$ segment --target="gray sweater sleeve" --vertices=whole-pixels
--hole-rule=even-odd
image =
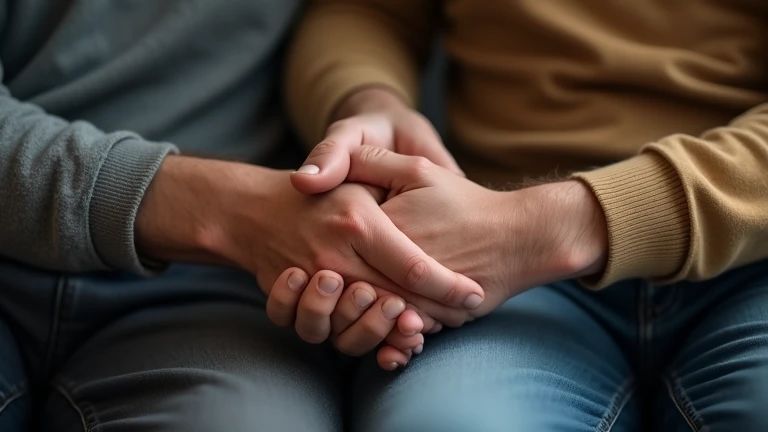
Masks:
[[[104,133],[89,123],[80,121],[69,122],[46,113],[39,107],[15,100],[5,86],[0,88],[0,256],[43,268],[70,272],[115,269],[121,269],[146,274],[150,272],[140,261],[134,245],[134,223],[137,210],[145,191],[167,153],[177,151],[172,144],[149,142],[130,132]]]

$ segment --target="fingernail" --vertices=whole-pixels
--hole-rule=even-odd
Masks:
[[[398,317],[405,309],[405,303],[400,300],[391,298],[391,299],[386,300],[382,307],[382,310],[385,317],[389,319],[394,319]]]
[[[463,304],[465,308],[469,309],[474,310],[478,308],[482,302],[482,297],[477,294],[470,294],[465,300]]]
[[[367,307],[375,300],[374,296],[369,292],[363,289],[357,289],[353,294],[354,300],[357,305],[362,308]]]
[[[289,277],[287,282],[289,287],[294,291],[298,291],[302,289],[305,285],[306,281],[301,275],[294,271]]]
[[[387,364],[388,370],[392,371],[396,369],[399,365],[398,363],[394,362]]]
[[[430,333],[432,334],[437,333],[442,330],[443,326],[441,323],[436,323],[433,327]]]
[[[317,174],[321,171],[319,167],[315,165],[309,164],[310,165],[305,165],[300,167],[296,172],[298,173],[305,174],[310,174],[312,175]]]
[[[421,344],[419,345],[413,349],[413,353],[419,355],[417,354],[421,354],[423,350],[423,344]]]
[[[336,292],[336,291],[340,286],[339,280],[329,277],[321,277],[318,283],[319,289],[328,294],[332,294]]]

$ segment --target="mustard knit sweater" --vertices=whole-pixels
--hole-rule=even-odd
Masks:
[[[418,77],[436,31],[441,37],[453,63],[448,82],[448,144],[471,179],[483,183],[498,184],[553,172],[568,173],[590,185],[603,207],[609,228],[610,250],[607,268],[595,286],[600,288],[620,279],[639,277],[668,281],[708,279],[732,268],[768,257],[768,30],[768,2],[758,0],[735,2],[729,0],[635,1],[507,0],[314,0],[309,7],[295,40],[288,66],[288,99],[294,119],[310,143],[321,139],[334,107],[353,90],[368,86],[387,86],[415,105]]]

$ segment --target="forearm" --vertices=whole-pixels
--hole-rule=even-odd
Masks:
[[[288,59],[286,84],[290,112],[306,141],[314,145],[322,136],[340,102],[354,90],[365,87],[381,87],[390,89],[410,105],[414,104],[420,68],[432,43],[432,32],[435,21],[434,2],[430,0],[373,0],[367,1],[345,0],[314,0],[309,6],[297,33]]]
[[[271,208],[265,202],[272,184],[280,178],[287,182],[287,174],[261,167],[246,164],[181,156],[168,156],[149,187],[139,209],[136,222],[136,245],[142,256],[149,259],[167,262],[176,261],[218,265],[237,266],[241,265],[230,251],[232,237],[231,218],[233,207],[247,205],[258,211],[269,213]],[[254,233],[262,227],[249,226],[249,238],[258,238]]]

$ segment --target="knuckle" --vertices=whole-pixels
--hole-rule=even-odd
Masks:
[[[278,313],[291,312],[295,311],[297,306],[297,302],[292,302],[288,299],[284,298],[277,296],[279,297],[272,297],[270,303],[271,309]]]
[[[353,205],[341,210],[335,221],[335,229],[342,235],[346,237],[358,237],[364,235],[366,232],[366,227],[365,216],[359,207]]]
[[[313,344],[319,344],[324,342],[327,338],[323,335],[319,334],[316,330],[302,326],[297,326],[296,331],[300,338],[306,342]]]
[[[456,300],[458,292],[457,288],[452,286],[444,296],[442,302],[442,303],[447,304],[453,304]]]
[[[382,158],[386,154],[387,150],[381,147],[367,145],[361,147],[360,152],[360,161],[364,164],[368,164],[378,159]]]
[[[369,338],[373,338],[380,342],[384,340],[388,334],[388,330],[382,326],[376,324],[375,320],[362,320],[360,323],[362,330],[367,336]]]
[[[301,306],[300,311],[306,321],[316,322],[330,317],[328,313],[320,302],[307,302],[309,303]]]
[[[460,298],[462,298],[467,289],[467,285],[463,283],[458,274],[454,273],[453,274],[452,282],[449,290],[445,294],[442,301],[443,304],[451,304],[458,303]]]
[[[422,287],[427,284],[431,276],[431,270],[425,260],[418,256],[414,256],[405,261],[404,268],[406,276],[405,281],[408,288],[413,289]]]
[[[361,317],[362,312],[358,310],[359,308],[354,302],[354,301],[350,299],[345,301],[346,304],[341,307],[338,307],[335,311],[338,315],[341,320],[346,323],[353,323]]]
[[[433,165],[426,157],[420,156],[413,156],[411,159],[407,168],[407,174],[412,178],[421,179],[427,176],[432,169]]]

